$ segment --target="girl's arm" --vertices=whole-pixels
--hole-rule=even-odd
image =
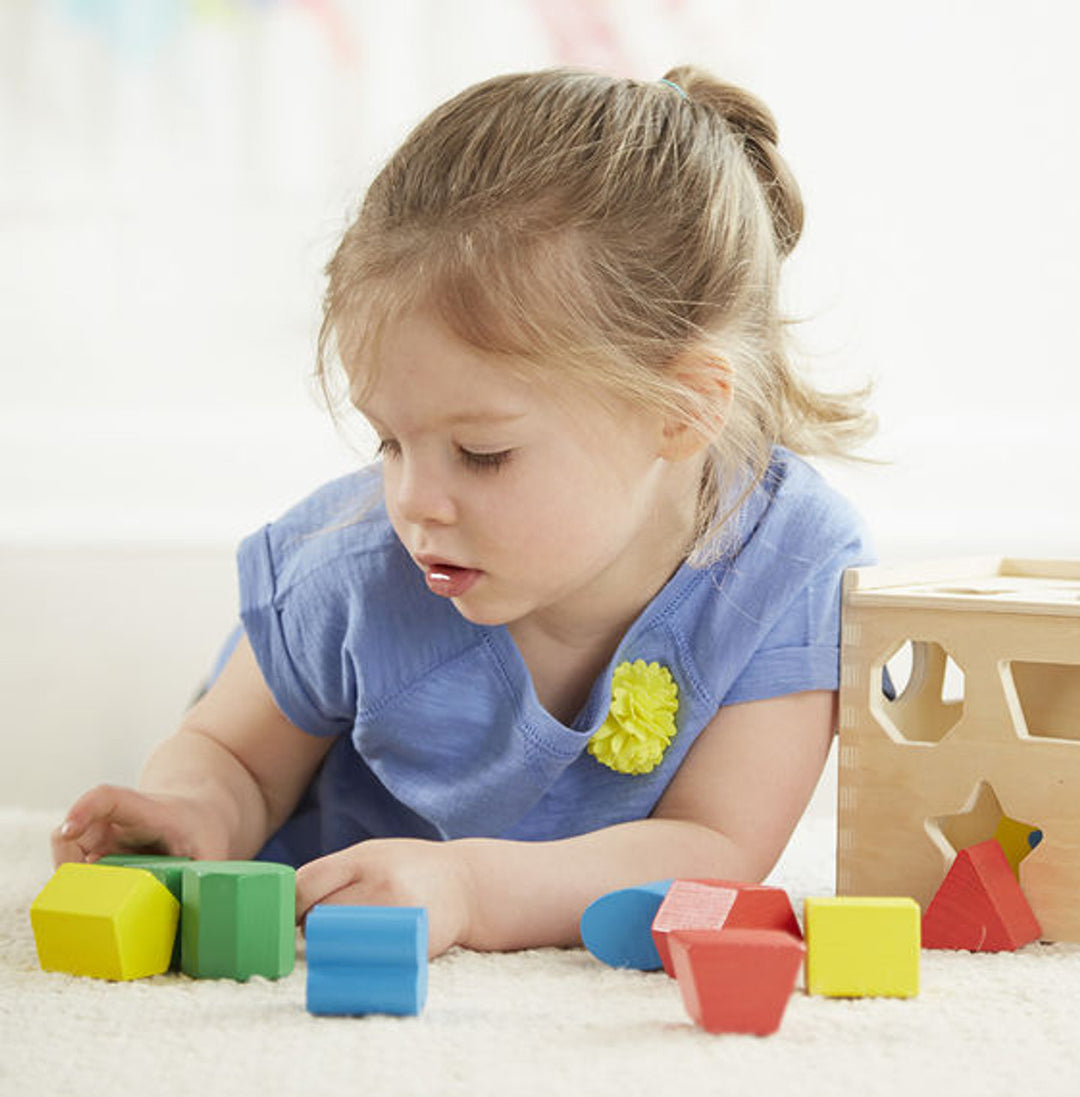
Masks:
[[[155,750],[143,771],[138,790],[105,785],[91,790],[75,802],[53,837],[54,860],[94,860],[110,852],[146,849],[201,858],[247,858],[255,855],[269,836],[286,820],[334,740],[304,734],[281,713],[266,685],[246,637],[242,638],[215,683],[187,713],[178,731]]]
[[[809,800],[824,764],[836,722],[836,693],[814,691],[723,708],[700,735],[651,817],[559,841],[530,843],[488,839],[467,839],[443,843],[391,840],[365,843],[304,866],[298,881],[298,909],[302,915],[315,902],[386,903],[429,907],[432,955],[456,943],[476,949],[502,950],[579,944],[581,914],[592,901],[617,888],[668,878],[717,878],[759,882],[776,862]]]

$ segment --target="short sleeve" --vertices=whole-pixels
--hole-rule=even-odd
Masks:
[[[861,539],[854,539],[814,573],[780,614],[724,697],[723,704],[727,705],[813,690],[835,690],[839,686],[841,593],[844,570],[868,561],[868,552]]]
[[[243,541],[238,554],[242,622],[254,654],[274,699],[287,718],[304,731],[316,735],[334,735],[350,730],[356,711],[355,680],[344,654],[349,614],[348,601],[334,595],[332,574],[326,569],[312,573],[304,579],[302,598],[296,596],[296,588],[280,589],[271,528],[267,526]]]

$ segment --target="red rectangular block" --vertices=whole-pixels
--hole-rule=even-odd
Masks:
[[[685,930],[672,932],[668,938],[673,966],[686,1010],[696,1023],[710,1033],[737,1033],[768,1035],[778,1029],[805,956],[805,946],[801,940],[784,930],[729,929],[717,931]]]

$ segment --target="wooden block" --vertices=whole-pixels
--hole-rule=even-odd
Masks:
[[[788,896],[782,889],[770,886],[718,880],[677,880],[670,887],[658,910],[652,925],[652,937],[667,975],[675,977],[668,944],[669,933],[679,930],[764,929],[785,931],[801,940],[802,933]]]
[[[804,927],[806,943],[806,988],[808,993],[831,997],[912,997],[918,993],[920,961],[920,908],[911,898],[845,897],[841,898],[808,898],[805,903]]]
[[[994,838],[960,851],[926,911],[922,925],[923,947],[935,949],[964,949],[972,951],[994,951],[1013,950],[1040,938],[1040,926],[1021,889],[1001,845]]]
[[[663,965],[652,936],[652,924],[672,881],[665,880],[615,891],[601,897],[587,907],[581,919],[581,934],[584,945],[594,956],[610,966],[650,970],[659,970]]]
[[[778,1030],[806,951],[803,942],[785,930],[727,929],[718,930],[674,930],[667,936],[673,967],[687,1012],[699,1026],[712,1033],[739,1033],[766,1035]]]
[[[1003,815],[998,823],[993,836],[1001,846],[1012,869],[1015,877],[1019,880],[1019,865],[1040,843],[1043,836],[1041,830],[1031,825]]]
[[[98,864],[142,869],[149,872],[167,888],[179,904],[182,900],[182,866],[191,862],[191,858],[138,854],[112,854],[101,858]],[[181,933],[177,931],[169,971],[181,971]]]
[[[40,965],[46,970],[113,980],[129,980],[159,974],[168,970],[176,936],[180,904],[151,873],[124,867],[69,863],[61,865],[31,905],[30,914]]]
[[[141,869],[149,872],[170,890],[179,903],[181,899],[181,879],[183,866],[191,864],[192,858],[139,854],[112,854],[101,858],[97,863],[106,866],[115,866]]]
[[[295,963],[295,870],[289,866],[264,862],[226,862],[194,861],[182,867],[182,971],[197,978],[228,978],[244,981],[254,975],[275,979],[289,974]]]
[[[421,1012],[426,1000],[428,977],[428,926],[426,909],[418,908],[318,905],[309,912],[305,922],[307,970],[306,1001],[308,1011],[317,1015],[361,1015],[375,1013],[413,1016]]]

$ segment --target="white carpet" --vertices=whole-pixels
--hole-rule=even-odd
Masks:
[[[922,992],[917,999],[841,1001],[794,995],[779,1032],[769,1037],[713,1036],[696,1029],[685,1015],[676,985],[664,975],[608,970],[584,951],[541,950],[504,956],[454,952],[432,963],[428,1006],[419,1018],[316,1019],[305,1012],[303,962],[286,980],[240,984],[169,976],[123,985],[40,972],[26,910],[51,871],[46,842],[53,815],[0,809],[0,862],[4,867],[0,920],[0,1095],[197,1095],[355,1094],[361,1097],[432,1095],[678,1095],[730,1094],[949,1097],[1076,1097],[1080,1092],[1080,945],[1033,945],[1015,954],[923,953]],[[832,830],[828,820],[809,818],[771,880],[788,888],[800,911],[803,897],[832,891]]]

